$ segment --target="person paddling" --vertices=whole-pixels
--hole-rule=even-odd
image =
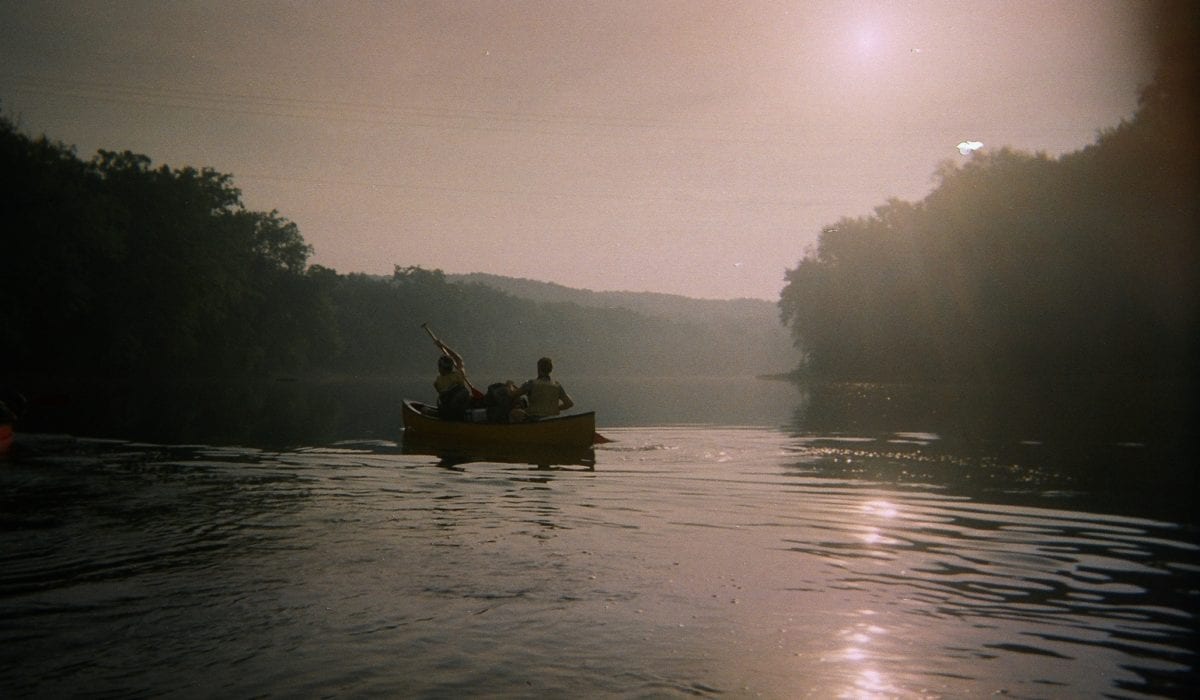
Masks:
[[[536,379],[530,380],[514,390],[509,390],[513,399],[528,395],[528,406],[523,415],[519,413],[520,409],[514,411],[513,421],[528,419],[534,420],[558,415],[562,411],[567,410],[574,406],[574,402],[559,382],[551,378],[553,363],[549,356],[538,359],[537,366],[538,375]]]
[[[464,420],[473,397],[483,395],[471,383],[467,376],[463,359],[459,354],[436,337],[426,324],[422,324],[422,328],[426,331],[442,353],[438,360],[438,375],[433,382],[438,395],[438,409],[439,417],[449,420]]]

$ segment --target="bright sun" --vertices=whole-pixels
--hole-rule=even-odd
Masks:
[[[873,51],[878,42],[879,32],[874,26],[866,25],[868,26],[860,26],[855,33],[855,45],[860,55],[868,55]]]

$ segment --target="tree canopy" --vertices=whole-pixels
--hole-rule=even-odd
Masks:
[[[1100,134],[1094,145],[1057,159],[1005,149],[976,153],[964,164],[945,163],[936,173],[936,188],[921,202],[888,201],[868,217],[843,219],[821,231],[817,244],[787,274],[779,308],[805,358],[805,369],[828,376],[865,378],[1036,378],[1106,374],[1145,376],[1189,374],[1197,346],[1198,163],[1194,64],[1171,62],[1143,92],[1134,118]]]
[[[757,337],[746,328],[763,321],[739,317],[739,306],[727,317],[708,321],[520,298],[478,283],[450,281],[441,271],[397,265],[391,278],[339,273],[307,262],[311,251],[295,225],[277,212],[248,211],[230,176],[209,169],[156,167],[147,155],[103,150],[86,162],[63,144],[22,134],[0,118],[0,303],[8,314],[0,329],[0,374],[114,378],[141,383],[174,377],[230,377],[308,373],[420,375],[432,372],[437,352],[419,327],[426,321],[467,356],[472,368],[519,378],[532,372],[533,360],[548,353],[575,372],[593,374],[749,374],[781,371],[790,362],[775,345],[747,343]]]
[[[221,372],[233,367],[264,371],[305,365],[313,360],[333,323],[328,309],[317,303],[318,286],[305,271],[310,250],[294,224],[277,214],[248,211],[230,177],[210,169],[153,167],[148,157],[128,152],[101,151],[89,161],[80,160],[71,148],[44,138],[32,139],[17,132],[9,121],[0,121],[0,217],[4,231],[0,269],[0,301],[8,316],[0,328],[0,341],[7,362],[25,371],[75,374]]]

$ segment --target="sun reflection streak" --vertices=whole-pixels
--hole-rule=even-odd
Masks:
[[[863,512],[869,514],[891,519],[897,517],[899,512],[896,506],[887,501],[879,500],[866,502],[862,508]]]
[[[859,690],[873,695],[879,693],[891,692],[895,690],[885,676],[876,670],[868,668],[862,670],[859,675],[856,685]]]
[[[869,698],[894,696],[899,691],[887,674],[878,669],[881,655],[875,647],[880,637],[887,635],[888,630],[871,619],[877,614],[874,610],[862,609],[857,611],[858,622],[843,630],[840,635],[845,644],[838,657],[848,670],[846,686],[836,695],[848,698]],[[862,503],[861,510],[864,520],[868,520],[861,538],[866,545],[874,547],[886,545],[889,540],[881,528],[884,523],[900,516],[900,509],[890,501],[878,499]]]
[[[881,500],[874,500],[863,504],[862,512],[867,515],[891,520],[899,516],[899,510],[895,505],[887,501]],[[885,542],[886,538],[877,526],[867,526],[866,532],[860,536],[863,542],[868,545],[878,545]]]
[[[871,647],[879,638],[887,634],[889,630],[871,621],[861,620],[842,630],[839,635],[846,644],[833,658],[846,665],[849,671],[845,687],[835,694],[839,697],[854,698],[889,696],[899,691],[888,675],[879,670],[878,664],[882,655]],[[875,610],[863,609],[855,613],[861,618],[870,618],[876,615]]]

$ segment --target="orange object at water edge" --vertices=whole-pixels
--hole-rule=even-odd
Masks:
[[[403,417],[405,436],[425,440],[444,440],[481,445],[531,445],[565,447],[587,447],[607,440],[595,433],[595,413],[591,412],[553,417],[531,422],[515,423],[496,423],[442,420],[436,416],[436,410],[429,406],[406,399],[403,403]]]
[[[12,425],[7,423],[0,424],[0,454],[6,453],[10,448],[13,442],[14,436],[14,431]]]

